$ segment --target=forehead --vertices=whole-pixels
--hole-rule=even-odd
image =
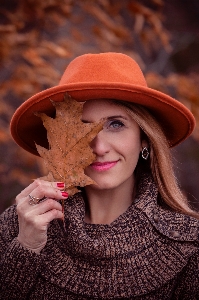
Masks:
[[[99,119],[117,115],[119,116],[120,115],[124,117],[129,118],[129,116],[128,114],[123,107],[116,104],[113,100],[105,99],[93,99],[95,100],[90,100],[85,102],[83,108],[82,118],[85,119],[92,121],[93,117],[96,121],[96,119]]]

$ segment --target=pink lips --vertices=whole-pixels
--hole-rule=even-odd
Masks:
[[[99,162],[95,162],[90,165],[90,168],[91,166],[94,170],[99,171],[105,171],[113,167],[117,164],[118,161],[113,161],[109,162],[102,162],[104,163]]]

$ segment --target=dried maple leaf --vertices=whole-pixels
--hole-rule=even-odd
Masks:
[[[37,113],[37,116],[40,116],[47,131],[47,136],[50,147],[49,150],[38,145],[36,145],[39,154],[44,159],[44,163],[49,173],[44,177],[42,179],[50,181],[61,181],[65,183],[65,188],[71,196],[79,190],[75,187],[81,186],[80,187],[95,183],[93,180],[84,173],[84,169],[94,161],[95,157],[89,144],[103,127],[103,121],[96,123],[83,123],[81,120],[83,106],[83,102],[78,102],[73,99],[67,94],[65,94],[63,102],[52,102],[56,109],[56,117],[52,118],[43,113]]]

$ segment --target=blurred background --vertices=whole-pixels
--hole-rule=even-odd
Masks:
[[[199,209],[199,0],[193,0],[102,0],[48,0],[44,1],[36,0],[0,0],[0,141],[0,212],[13,203],[17,194],[35,178],[43,175],[42,160],[33,156],[15,144],[10,135],[9,124],[12,114],[19,105],[29,97],[40,91],[58,84],[60,78],[67,64],[76,56],[86,53],[95,53],[111,51],[124,53],[134,58],[140,65],[146,76],[149,86],[169,94],[185,104],[195,115],[197,122],[196,129],[188,140],[172,150],[175,172],[182,189],[195,209]]]

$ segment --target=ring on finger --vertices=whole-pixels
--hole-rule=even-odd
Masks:
[[[35,205],[42,201],[46,199],[48,197],[45,196],[41,198],[38,198],[33,196],[29,194],[28,197],[29,195],[29,204],[31,205]]]

